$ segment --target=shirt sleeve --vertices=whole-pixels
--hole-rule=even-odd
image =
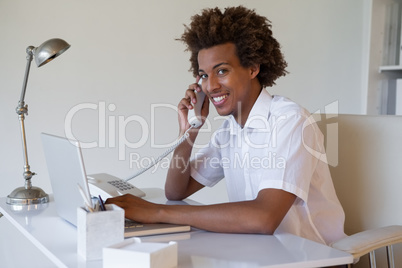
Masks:
[[[289,113],[277,118],[274,126],[269,148],[270,153],[283,160],[283,165],[272,169],[267,169],[263,171],[262,178],[259,185],[259,190],[267,188],[274,188],[281,189],[294,194],[301,199],[306,202],[312,178],[317,165],[318,159],[315,154],[310,153],[313,151],[322,152],[322,146],[320,146],[323,140],[322,135],[312,118],[302,114],[296,113]]]
[[[191,172],[191,176],[198,182],[205,186],[212,187],[222,179],[224,178],[224,171],[221,164],[221,154],[219,146],[217,146],[217,141],[215,139],[210,141],[206,147],[202,148],[196,153],[194,155],[190,161]],[[216,135],[213,136],[216,137]]]

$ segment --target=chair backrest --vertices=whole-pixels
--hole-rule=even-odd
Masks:
[[[315,118],[326,139],[326,147],[331,173],[338,197],[346,213],[345,232],[351,234],[361,231],[393,224],[402,224],[402,116],[396,116],[338,115],[324,114],[319,115],[315,114]]]

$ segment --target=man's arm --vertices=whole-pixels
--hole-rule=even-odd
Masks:
[[[190,158],[192,149],[192,145],[194,142],[197,134],[194,132],[198,132],[198,129],[193,132],[190,132],[189,138],[178,147],[176,149],[171,160],[165,184],[165,193],[166,197],[170,200],[181,200],[187,197],[204,187],[204,186],[193,179],[190,174]]]
[[[113,203],[125,209],[125,217],[139,222],[148,223],[156,223],[160,222],[178,224],[185,224],[202,229],[215,232],[238,233],[250,233],[273,234],[296,199],[296,196],[286,191],[275,189],[262,189],[255,200],[202,206],[178,205],[163,205],[151,203],[131,195],[120,196],[115,198],[108,199],[106,203]]]
[[[189,135],[186,141],[181,144],[175,149],[169,168],[165,185],[165,194],[168,199],[173,200],[180,200],[185,198],[204,187],[204,186],[193,179],[190,174],[190,167],[189,165],[192,149],[200,128],[201,127],[189,130]],[[179,130],[180,136],[184,135],[186,131],[190,128],[188,121],[188,110],[193,109],[193,105],[196,103],[196,99],[194,91],[201,91],[201,88],[198,84],[199,76],[196,83],[191,84],[185,94],[185,97],[178,103],[178,112]],[[208,98],[205,98],[202,108],[202,119],[204,124],[209,112],[209,102]]]

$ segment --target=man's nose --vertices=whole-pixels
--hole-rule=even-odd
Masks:
[[[219,79],[217,77],[213,76],[209,76],[207,82],[207,88],[206,90],[210,93],[211,93],[217,89],[221,88],[220,87]]]

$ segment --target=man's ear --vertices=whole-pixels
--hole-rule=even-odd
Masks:
[[[259,64],[255,64],[251,66],[250,69],[250,74],[252,79],[256,77],[257,77],[257,76],[259,73],[260,69],[260,65]]]

